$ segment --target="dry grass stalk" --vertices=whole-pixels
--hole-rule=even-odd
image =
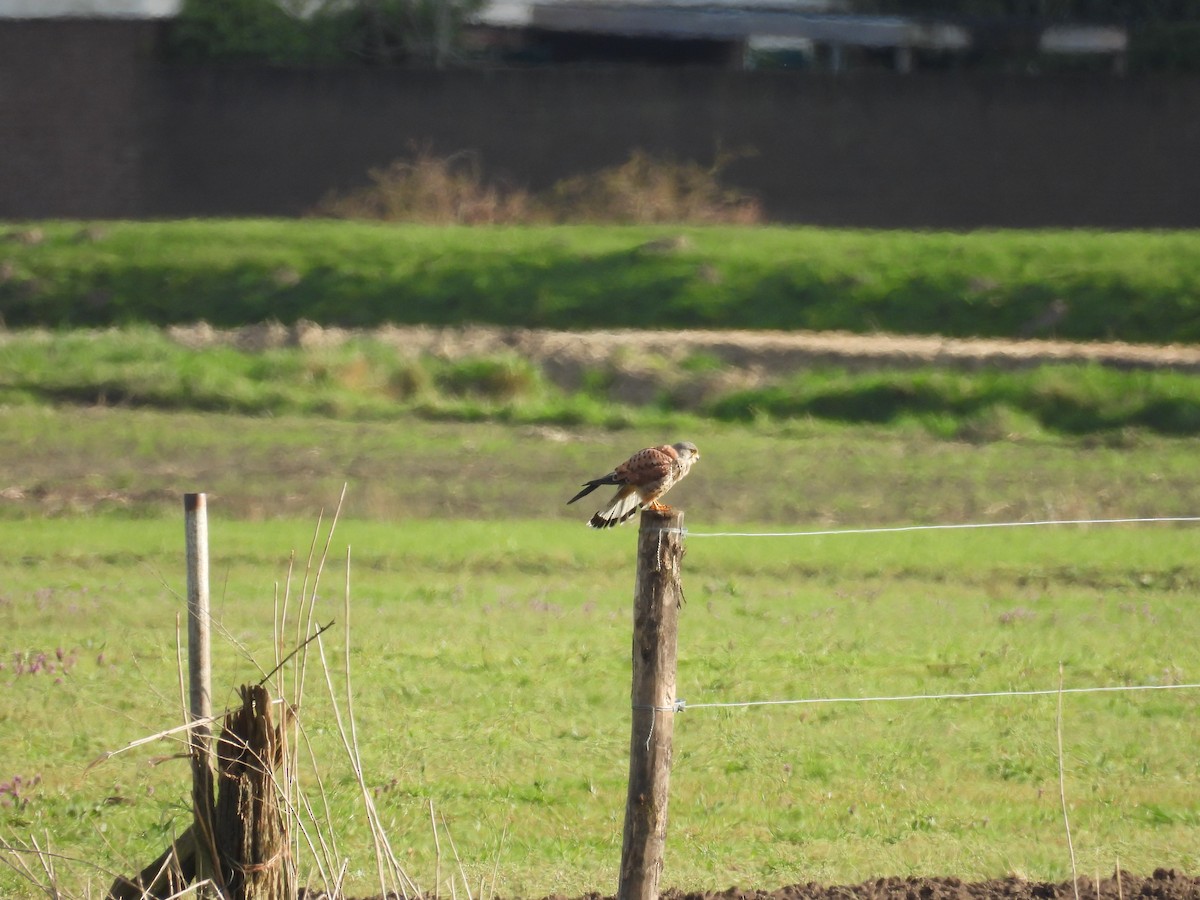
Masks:
[[[443,814],[441,817],[442,827],[445,831],[453,855],[458,868],[459,877],[460,877],[468,900],[476,900],[472,896],[470,890],[470,884],[468,879],[461,859],[459,855],[451,832]],[[452,879],[452,894],[453,892],[453,881]]]
[[[382,825],[367,783],[356,738],[352,738],[353,722],[349,728],[343,719],[325,652],[323,642],[319,636],[315,642],[324,674],[329,698],[343,747],[359,788],[372,836],[376,860],[377,871],[383,896],[389,896],[389,892],[408,898],[410,893],[419,894],[420,890],[403,869],[394,854]],[[348,652],[344,661],[344,675],[348,691],[350,680]],[[348,614],[348,592],[346,601]]]
[[[1056,730],[1058,771],[1060,799],[1068,848],[1070,857],[1072,874],[1072,882],[1075,900],[1080,900],[1076,860],[1071,833],[1065,789],[1065,774],[1062,721],[1063,689],[1063,667],[1060,662],[1059,669],[1059,688],[1057,696]]]

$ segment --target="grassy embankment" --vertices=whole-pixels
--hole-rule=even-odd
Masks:
[[[806,329],[1017,337],[1060,299],[1068,308],[1053,330],[1062,338],[1158,342],[1195,340],[1200,333],[1200,233],[1003,232],[963,234],[926,234],[782,228],[550,227],[452,228],[317,221],[160,222],[156,223],[50,223],[10,228],[0,254],[6,273],[0,285],[0,315],[10,327],[45,325],[55,327],[207,321],[215,325],[306,318],[325,324],[368,326],[384,322],[440,324],[484,323],[577,329],[614,327]]]

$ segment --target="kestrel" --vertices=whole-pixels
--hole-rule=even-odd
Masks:
[[[605,476],[586,482],[582,490],[567,503],[573,503],[602,486],[611,485],[619,486],[612,502],[591,517],[588,524],[594,528],[611,527],[629,520],[639,508],[666,512],[671,508],[657,502],[671,487],[687,475],[692,465],[700,459],[700,452],[694,443],[686,441],[639,450]]]

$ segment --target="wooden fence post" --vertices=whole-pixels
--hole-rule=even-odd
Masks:
[[[212,879],[219,894],[223,888],[218,866],[215,840],[214,777],[212,759],[211,621],[209,587],[209,566],[206,495],[202,493],[186,493],[184,497],[187,580],[189,685],[189,708],[193,725],[189,732],[192,773],[193,822],[196,845],[196,877]]]
[[[657,900],[665,846],[675,704],[678,612],[684,600],[679,571],[683,552],[683,512],[659,513],[645,510],[641,515],[638,542],[632,653],[632,717],[629,780],[617,900]]]

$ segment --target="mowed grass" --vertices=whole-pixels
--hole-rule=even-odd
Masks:
[[[1071,339],[1117,339],[1158,343],[1196,340],[1200,333],[1200,232],[981,232],[966,234],[852,231],[809,228],[563,226],[447,227],[314,220],[240,221],[14,223],[0,232],[0,260],[8,273],[0,284],[0,314],[9,327],[61,327],[208,322],[224,326],[305,318],[324,324],[366,326],[384,323],[459,324],[466,322],[573,329],[617,327],[799,329],[1016,337],[1030,330]]]
[[[474,891],[481,880],[505,897],[614,890],[619,859],[629,736],[629,667],[634,528],[597,534],[581,526],[589,510],[562,506],[578,483],[652,440],[694,438],[705,458],[674,494],[689,524],[678,695],[695,704],[1056,688],[1061,663],[1067,687],[1192,683],[1197,677],[1196,525],[1155,525],[774,538],[702,538],[699,533],[1032,518],[1195,513],[1194,441],[1137,436],[1116,446],[1054,439],[978,446],[934,439],[921,429],[709,426],[685,433],[577,430],[554,435],[495,423],[365,422],[128,410],[8,408],[0,438],[6,468],[0,542],[0,834],[49,836],[55,849],[81,862],[57,864],[63,884],[75,891],[144,865],[186,824],[187,769],[169,740],[86,767],[102,753],[180,721],[175,628],[184,589],[180,492],[210,490],[217,705],[272,665],[272,601],[285,587],[290,552],[307,557],[321,507],[330,512],[345,481],[349,494],[321,582],[313,620],[334,623],[324,648],[340,692],[343,641],[349,625],[355,708],[367,783],[399,858],[424,888],[448,890],[451,866],[444,832],[439,869],[427,803],[445,818]],[[678,714],[664,885],[689,888],[853,881],[891,873],[1066,878],[1071,870],[1058,795],[1055,696],[690,709]],[[1200,867],[1196,690],[1065,696],[1062,722],[1067,799],[1080,872]],[[378,891],[368,833],[323,683],[313,669],[300,713],[315,750],[352,895]],[[0,869],[0,895],[34,893],[16,874]],[[342,607],[349,552],[350,622]],[[292,577],[293,614],[303,577]]]

